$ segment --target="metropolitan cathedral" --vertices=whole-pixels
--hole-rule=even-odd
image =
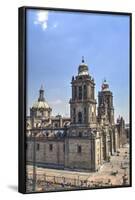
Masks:
[[[124,121],[121,117],[115,124],[114,118],[113,95],[106,80],[102,83],[101,89],[98,93],[98,103],[95,97],[95,84],[94,79],[89,72],[88,66],[82,57],[82,61],[78,68],[78,74],[72,77],[71,83],[72,89],[72,95],[69,101],[70,107],[70,117],[63,117],[60,115],[52,116],[52,110],[44,98],[44,90],[42,86],[39,92],[39,98],[30,109],[30,115],[27,119],[27,163],[32,165],[33,161],[34,153],[36,158],[36,165],[45,167],[65,169],[85,171],[96,171],[100,169],[101,165],[105,162],[109,162],[111,156],[115,154],[122,145],[122,137],[124,133]],[[33,138],[35,139],[35,143],[33,142]],[[35,152],[32,150],[35,148]]]

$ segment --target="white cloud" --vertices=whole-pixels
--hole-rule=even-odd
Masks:
[[[47,29],[47,23],[45,21],[42,25],[42,29],[44,30]]]
[[[36,15],[36,20],[35,18],[34,24],[39,25],[41,26],[42,30],[46,30],[48,26],[48,11],[38,11]]]
[[[57,28],[58,24],[59,23],[54,23],[53,26],[53,28]]]
[[[35,25],[40,25],[43,31],[45,31],[48,27],[48,11],[38,11],[36,14],[34,22]],[[56,22],[52,24],[50,28],[55,29],[53,28],[57,28],[58,24],[57,22]]]

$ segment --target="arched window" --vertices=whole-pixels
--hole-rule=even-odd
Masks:
[[[79,137],[82,137],[82,132],[79,132]]]
[[[77,97],[77,86],[74,86],[74,99],[78,98]]]
[[[53,144],[49,144],[49,151],[53,151]]]
[[[55,127],[58,127],[58,125],[59,124],[55,123]]]
[[[76,116],[75,118],[76,114],[76,110],[77,109],[73,108],[73,122],[74,124],[76,120]]]
[[[85,100],[87,97],[87,86],[85,84],[83,87],[83,96]]]
[[[86,107],[84,107],[84,123],[86,123]]]
[[[82,86],[79,86],[79,100],[83,99],[82,98]]]
[[[80,123],[81,125],[82,121],[82,113],[80,111],[78,114],[78,123]]]
[[[65,144],[63,144],[63,152],[65,152]]]
[[[82,152],[82,149],[81,145],[78,145],[77,148],[77,152],[80,153]]]
[[[36,147],[37,151],[39,151],[40,147],[40,145],[41,144],[37,143],[37,149]]]

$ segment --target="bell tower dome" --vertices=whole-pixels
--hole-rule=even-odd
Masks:
[[[79,65],[78,70],[78,76],[85,75],[89,75],[88,70],[88,66],[85,62],[84,60],[84,56],[82,56],[82,63]]]

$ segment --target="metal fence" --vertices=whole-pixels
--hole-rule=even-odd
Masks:
[[[89,181],[86,179],[80,179],[78,175],[78,178],[69,178],[61,176],[58,176],[48,175],[44,173],[45,174],[37,174],[36,177],[36,184],[35,191],[55,191],[59,190],[74,189],[78,189],[93,188],[105,186],[111,186],[111,182],[109,178],[107,181],[108,182],[98,181]],[[27,174],[27,182],[26,180],[27,186],[27,192],[31,192],[33,187],[33,175],[34,174],[31,173]]]

